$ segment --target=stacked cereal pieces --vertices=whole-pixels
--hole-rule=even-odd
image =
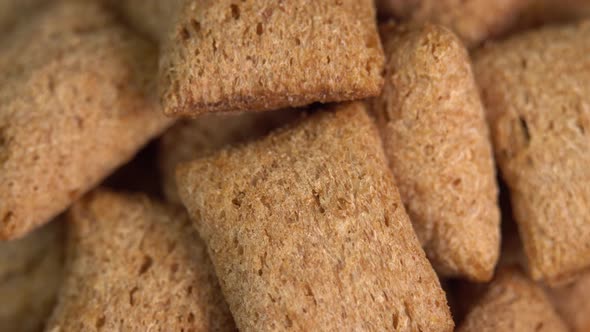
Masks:
[[[156,330],[205,331],[367,330],[420,331],[546,331],[587,331],[590,312],[590,218],[590,142],[587,138],[590,117],[590,22],[574,22],[589,13],[587,0],[317,0],[0,0],[0,238],[15,241],[0,244],[0,331]],[[170,127],[166,133],[138,153],[141,147]],[[393,15],[403,22],[376,21]],[[62,269],[62,248],[66,248],[66,266]]]
[[[2,74],[0,92],[0,238],[7,239],[23,236],[36,227],[49,221],[118,166],[132,157],[146,141],[160,132],[172,121],[158,114],[159,108],[154,97],[152,79],[156,69],[155,48],[122,27],[111,13],[94,2],[61,1],[34,15],[17,27],[14,32],[0,41],[0,70]]]
[[[476,280],[485,281],[491,278],[498,257],[499,245],[499,214],[494,165],[483,108],[477,90],[466,51],[458,39],[447,30],[438,26],[426,25],[420,28],[395,27],[389,26],[383,27],[382,32],[387,59],[385,73],[385,86],[381,96],[373,101],[374,112],[381,129],[385,151],[416,232],[430,259],[439,272],[445,275],[463,276]]]

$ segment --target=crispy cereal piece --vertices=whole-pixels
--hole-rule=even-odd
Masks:
[[[63,223],[56,221],[32,233],[23,239],[6,242],[0,242],[0,331],[21,332],[34,332],[41,330],[55,303],[57,291],[62,279],[63,259]]]
[[[301,113],[291,110],[284,111],[256,112],[248,112],[237,114],[208,114],[192,120],[185,120],[181,121],[168,130],[161,138],[159,162],[163,178],[163,186],[166,197],[170,202],[181,204],[180,197],[178,196],[175,177],[177,164],[200,158],[224,147],[225,146],[247,141],[264,135],[294,118]]]
[[[330,331],[348,330],[451,331],[453,324],[443,291],[435,274],[417,240],[387,166],[376,129],[360,103],[338,105],[331,111],[321,111],[290,128],[272,133],[262,140],[239,147],[221,151],[212,156],[181,165],[177,173],[180,196],[209,248],[223,290],[240,331],[292,330],[311,331],[317,330]]]
[[[235,327],[222,295],[205,247],[182,209],[171,208],[152,201],[142,195],[123,195],[100,190],[90,194],[80,202],[75,204],[68,216],[68,245],[66,277],[58,298],[58,303],[48,324],[48,331],[88,331],[93,330],[124,331],[233,331]]]
[[[0,42],[0,179],[0,239],[20,237],[50,220],[119,165],[127,161],[146,142],[165,128],[171,121],[160,114],[152,83],[157,64],[155,48],[135,36],[118,24],[114,17],[96,2],[60,1],[48,9],[37,13]]]
[[[497,189],[492,151],[483,108],[473,76],[468,55],[458,38],[443,27],[428,24],[419,28],[384,26],[382,32],[386,54],[385,87],[381,96],[372,100],[373,110],[380,128],[386,153],[403,200],[418,236],[429,258],[437,270],[445,276],[462,276],[473,280],[484,281],[491,279],[499,252],[499,210],[497,200]]]
[[[160,67],[160,87],[165,113],[169,115],[194,115],[207,112],[268,110],[305,105],[315,102],[346,101],[378,95],[382,86],[383,53],[376,27],[373,0],[294,0],[286,1],[264,0],[251,1],[215,0],[186,0],[180,15],[173,24],[172,33],[162,44]]]
[[[590,37],[590,21],[578,24],[547,28],[522,34],[500,43],[489,45],[476,54],[475,71],[488,112],[497,160],[510,191],[514,216],[519,228],[533,279],[546,281],[554,284],[571,279],[590,265],[590,166]]]
[[[467,316],[457,332],[495,332],[499,331],[508,332],[534,331],[539,332],[554,332],[567,331],[566,326],[555,311],[543,290],[518,270],[509,268],[501,270],[479,302]]]
[[[556,309],[570,329],[574,332],[585,332],[590,331],[590,272],[583,275],[575,282],[571,284],[554,289],[547,288],[548,295]]]
[[[564,322],[559,318],[542,288],[538,286],[517,269],[503,267],[495,279],[486,289],[481,289],[482,294],[477,304],[468,315],[458,331],[462,332],[469,331],[567,331]],[[483,287],[483,284],[472,284],[472,290]]]
[[[438,23],[451,28],[465,43],[469,47],[475,46],[488,38],[500,35],[514,23],[515,19],[530,0],[472,0],[468,1],[462,0],[376,0],[378,10],[381,16],[391,16],[421,24],[428,22]]]

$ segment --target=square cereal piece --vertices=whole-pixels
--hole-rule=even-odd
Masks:
[[[142,195],[118,194],[99,189],[78,201],[67,214],[68,228],[66,276],[58,296],[58,303],[48,323],[47,331],[97,331],[235,331],[235,326],[219,287],[213,268],[204,245],[183,209],[163,205]]]
[[[383,25],[382,33],[387,59],[385,69],[385,86],[381,96],[372,100],[373,111],[381,131],[385,151],[405,205],[415,230],[429,258],[439,273],[446,276],[458,276],[477,281],[491,280],[499,254],[500,242],[500,218],[497,198],[498,192],[492,149],[483,106],[479,95],[466,49],[454,34],[442,26],[427,24],[420,27]]]
[[[306,105],[311,103],[353,100],[378,95],[383,83],[381,75],[383,55],[376,27],[373,0],[320,0],[316,1],[298,0],[283,1],[265,0],[246,1],[214,0],[199,1],[187,0],[172,26],[169,36],[162,43],[160,66],[160,85],[165,114],[170,115],[194,115],[206,112],[268,110]]]
[[[243,331],[289,330],[399,330],[452,331],[453,324],[443,290],[413,231],[388,168],[377,131],[361,103],[339,105],[328,111],[321,111],[291,127],[273,133],[261,140],[238,147],[221,151],[211,156],[181,165],[177,173],[180,195],[201,235],[207,244],[222,288],[239,329]]]
[[[115,168],[129,160],[140,147],[170,124],[171,120],[161,115],[155,94],[154,77],[157,69],[156,49],[121,26],[113,15],[100,5],[92,2],[60,1],[37,13],[0,41],[0,71],[2,75],[0,86],[0,239],[20,237],[62,212],[76,199],[99,182]]]
[[[531,274],[534,279],[557,283],[571,279],[590,266],[590,41],[590,20],[577,24],[549,27],[517,35],[505,41],[489,45],[478,52],[475,57],[475,72],[487,110],[493,139],[496,158],[510,191],[515,220],[519,227]]]

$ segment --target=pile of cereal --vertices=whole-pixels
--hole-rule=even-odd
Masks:
[[[113,331],[515,331],[590,331],[590,0],[0,0],[0,331],[20,332]]]

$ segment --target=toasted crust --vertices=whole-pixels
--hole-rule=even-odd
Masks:
[[[300,112],[293,110],[285,110],[283,111],[261,112],[249,112],[237,114],[210,114],[201,116],[196,119],[181,121],[168,130],[161,138],[159,150],[159,163],[163,178],[163,186],[166,197],[170,202],[181,204],[177,189],[175,177],[177,164],[200,158],[224,147],[253,139],[266,134],[272,129],[276,128],[298,116]]]
[[[501,34],[511,27],[515,20],[530,0],[472,0],[468,1],[460,0],[376,0],[378,10],[381,16],[391,16],[421,24],[428,22],[434,22],[448,27],[458,34],[468,47],[473,47],[489,38],[497,36]]]
[[[578,24],[558,27],[550,27],[516,36],[507,41],[487,46],[476,55],[475,71],[487,109],[495,148],[496,158],[510,190],[515,219],[518,224],[533,279],[556,283],[571,279],[590,265],[590,174],[590,111],[590,47],[590,21]]]
[[[62,280],[63,258],[63,222],[53,222],[22,239],[0,244],[0,331],[23,332],[32,332],[41,330],[54,305],[58,288]]]
[[[61,1],[35,15],[0,42],[0,172],[0,239],[20,237],[47,221],[65,209],[70,203],[96,184],[116,167],[129,159],[149,139],[163,130],[172,121],[160,115],[152,84],[157,64],[155,49],[120,26],[107,10],[94,2]]]
[[[409,216],[429,258],[439,272],[447,276],[463,276],[473,280],[483,281],[491,279],[499,252],[499,212],[497,200],[497,189],[491,145],[482,104],[480,100],[467,53],[459,40],[449,31],[439,26],[428,24],[419,28],[383,26],[382,33],[387,59],[385,73],[385,86],[382,95],[372,101],[373,109],[382,134],[385,151]]]
[[[555,311],[542,289],[524,276],[520,271],[513,269],[505,269],[500,272],[480,301],[467,316],[457,332],[494,332],[498,331],[515,332],[523,331],[554,332],[568,331],[565,325]]]
[[[58,298],[58,303],[48,324],[48,331],[87,331],[91,330],[124,331],[172,330],[177,331],[230,331],[236,329],[222,296],[205,247],[183,211],[163,206],[143,196],[116,194],[105,191],[98,191],[90,194],[72,208],[68,215],[68,245],[66,277]]]
[[[558,312],[565,322],[573,332],[583,332],[590,331],[590,272],[587,272],[575,282],[568,285],[553,289],[549,288],[547,290],[550,299]]]
[[[317,1],[295,0],[278,2],[269,0],[242,2],[227,0],[186,0],[180,15],[174,23],[172,32],[163,44],[160,64],[160,87],[165,113],[169,115],[194,115],[206,112],[269,110],[306,105],[315,102],[345,101],[378,95],[384,81],[380,74],[383,64],[383,55],[375,23],[375,12],[372,0],[321,0]]]
[[[225,295],[238,326],[243,331],[321,330],[332,331],[345,329],[451,331],[453,324],[443,291],[414,234],[387,166],[376,129],[360,103],[336,106],[331,112],[319,112],[289,129],[278,131],[257,142],[219,152],[212,156],[182,165],[177,172],[180,195],[192,218],[207,244]]]

